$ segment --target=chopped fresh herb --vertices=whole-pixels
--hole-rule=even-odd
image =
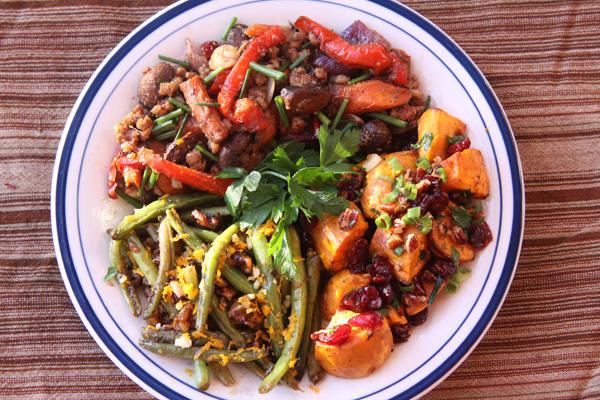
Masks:
[[[425,101],[424,106],[423,112],[429,109],[429,108],[431,104],[431,97],[432,96],[428,95]]]
[[[160,125],[168,121],[174,120],[180,116],[184,113],[184,109],[179,108],[175,110],[156,119],[155,118],[154,125],[156,126]]]
[[[390,125],[401,128],[405,128],[408,124],[408,122],[407,121],[396,118],[384,113],[368,113],[367,116],[369,116],[373,118],[378,119]]]
[[[203,83],[206,85],[207,85],[215,79],[225,68],[221,66],[219,67],[218,67],[212,71],[203,79]]]
[[[454,136],[448,137],[448,142],[449,144],[453,144],[458,143],[463,141],[466,137],[462,135],[456,135],[458,136]]]
[[[152,170],[148,167],[146,167],[144,171],[142,179],[138,192],[138,197],[140,197],[143,195],[145,186],[147,185],[147,182],[149,178],[152,173]]]
[[[426,215],[420,219],[419,228],[422,234],[428,234],[432,229],[432,218],[430,215]]]
[[[394,249],[394,253],[396,256],[400,256],[403,252],[404,250],[403,246],[400,245]]]
[[[315,115],[316,115],[319,120],[324,124],[326,125],[330,125],[331,124],[331,120],[321,111],[317,111]]]
[[[189,113],[191,110],[186,104],[174,98],[169,98],[168,101],[176,107],[181,109]]]
[[[421,217],[421,207],[413,207],[408,209],[406,214],[402,218],[403,222],[408,225],[417,225],[422,233],[426,234],[430,232],[432,228],[432,217],[428,214]]]
[[[359,82],[363,81],[371,77],[372,74],[370,70],[367,70],[357,77],[352,79],[348,81],[347,85],[352,85]]]
[[[248,175],[248,173],[244,168],[238,167],[226,167],[221,170],[221,171],[217,176],[218,178],[227,179],[227,178],[238,179]]]
[[[173,122],[169,120],[159,125],[154,126],[151,131],[153,135],[155,135],[166,132],[172,130],[176,128],[176,126]]]
[[[478,200],[474,202],[474,213],[476,214],[480,214],[483,210],[482,202]]]
[[[481,217],[474,220],[472,220],[471,224],[472,226],[476,226],[481,224],[486,221],[484,217]]]
[[[376,224],[378,228],[385,229],[389,229],[391,226],[391,217],[386,212],[382,212],[375,220],[375,224]]]
[[[289,121],[287,113],[285,109],[284,102],[282,97],[278,95],[279,96],[276,96],[274,100],[276,107],[278,111],[280,120],[284,127],[287,128],[289,127]]]
[[[417,149],[422,148],[426,151],[430,149],[431,143],[433,139],[433,134],[429,132],[426,132],[417,143],[410,146],[414,149]]]
[[[263,65],[259,64],[255,62],[250,62],[249,66],[253,70],[266,76],[275,80],[280,81],[286,78],[287,76],[284,72],[269,68]]]
[[[415,219],[420,218],[421,214],[421,208],[419,207],[413,207],[409,209],[408,209],[406,214],[405,217],[409,219]]]
[[[398,289],[402,292],[407,293],[412,293],[414,289],[414,284],[410,283],[412,284],[406,286],[398,285]]]
[[[381,201],[385,204],[389,204],[394,202],[396,201],[398,197],[398,193],[392,191],[384,196]]]
[[[436,280],[435,285],[433,289],[429,298],[428,303],[429,305],[433,304],[434,301],[437,295],[441,285],[443,281],[443,279],[441,275],[438,275],[437,279]]]
[[[106,282],[107,281],[114,279],[117,275],[117,268],[113,266],[112,266],[108,268],[106,274],[103,278]]]
[[[417,164],[416,162],[417,167],[423,168],[425,170],[429,171],[431,168],[431,164],[427,159],[427,158],[422,157],[418,159]]]
[[[184,129],[187,122],[188,118],[190,114],[189,113],[185,113],[179,128],[178,129],[174,139],[175,140],[179,139],[179,138],[183,132]]]
[[[457,270],[448,281],[446,286],[446,290],[450,293],[455,293],[460,285],[465,281],[468,275],[471,272],[470,269],[463,267],[457,267]]]
[[[199,144],[195,146],[195,148],[196,150],[203,154],[214,162],[218,162],[219,160],[218,156],[217,156],[202,146],[202,145]]]
[[[230,21],[226,27],[226,28],[223,33],[222,37],[222,41],[225,42],[226,42],[230,31],[234,27],[237,22],[238,19],[235,15]]]
[[[170,140],[174,138],[177,134],[177,129],[172,129],[172,130],[165,132],[162,133],[155,136],[154,137],[155,140],[158,141]]]
[[[158,179],[159,175],[159,173],[155,171],[152,171],[152,173],[149,179],[148,184],[148,189],[153,189]]]
[[[400,163],[396,157],[392,157],[388,162],[395,173],[399,173],[403,172],[404,168]]]
[[[331,129],[332,128],[334,131],[337,126],[348,105],[349,101],[349,99],[348,98],[344,98],[339,108],[333,121]]]
[[[162,55],[160,55],[157,57],[161,60],[176,64],[181,66],[185,68],[187,68],[189,67],[189,63],[186,61],[180,60],[166,56]]]
[[[462,207],[458,206],[456,207],[452,207],[451,210],[452,218],[455,224],[461,228],[466,230],[470,228],[472,218],[468,211]]]
[[[415,184],[410,182],[406,182],[404,185],[403,193],[406,198],[411,201],[416,199],[417,195],[417,188]]]
[[[290,69],[293,69],[297,67],[307,58],[309,54],[308,52],[304,52],[295,59],[289,66]]]
[[[447,180],[447,174],[444,168],[442,167],[440,167],[436,169],[436,171],[442,182],[445,183]]]
[[[252,70],[253,69],[248,68],[246,72],[244,80],[238,98],[241,99],[244,97],[246,92],[249,80]]]
[[[453,247],[452,249],[451,256],[452,261],[454,265],[457,269],[460,267],[460,254],[457,249]]]
[[[374,175],[374,178],[378,180],[382,180],[389,183],[393,183],[394,181],[395,180],[391,177],[382,173],[379,173],[379,172]]]
[[[211,107],[215,107],[215,108],[220,106],[221,105],[217,102],[197,102],[196,105],[201,106]]]

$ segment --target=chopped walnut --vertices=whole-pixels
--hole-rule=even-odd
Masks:
[[[175,77],[174,79],[169,82],[161,82],[160,85],[159,91],[159,95],[173,97],[179,90],[179,85],[184,81],[179,77]]]
[[[166,100],[161,102],[160,102],[151,109],[150,111],[155,117],[159,117],[168,113],[169,112],[174,110],[175,106]]]

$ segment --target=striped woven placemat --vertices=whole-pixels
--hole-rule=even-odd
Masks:
[[[482,70],[497,93],[510,119],[522,158],[527,195],[527,218],[523,251],[512,288],[496,321],[475,351],[446,381],[426,396],[431,399],[507,398],[518,399],[600,398],[600,157],[600,1],[463,1],[449,1],[410,1],[406,3],[435,22],[462,46]],[[0,399],[151,399],[110,362],[86,331],[71,304],[60,277],[52,245],[50,223],[50,181],[55,152],[65,120],[80,90],[102,59],[131,30],[170,1],[33,1],[0,1]]]

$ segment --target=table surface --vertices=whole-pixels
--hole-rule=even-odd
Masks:
[[[525,236],[521,258],[511,290],[495,322],[477,348],[457,370],[426,397],[430,399],[506,398],[515,399],[600,398],[600,159],[600,1],[520,1],[406,1],[408,5],[425,15],[453,37],[480,67],[498,95],[512,124],[522,159],[527,199]],[[64,122],[82,87],[108,52],[136,26],[171,1],[86,0],[82,1],[0,1],[0,208],[0,398],[5,399],[145,399],[152,398],[115,367],[87,333],[69,299],[59,273],[51,240],[50,209],[51,170]]]

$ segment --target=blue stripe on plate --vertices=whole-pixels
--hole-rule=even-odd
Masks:
[[[473,346],[492,319],[506,292],[517,259],[522,230],[522,192],[521,179],[515,147],[507,121],[497,100],[480,72],[456,44],[434,25],[410,9],[388,0],[375,0],[374,2],[396,12],[419,26],[430,34],[452,53],[469,73],[485,97],[500,128],[510,161],[515,209],[514,214],[515,225],[513,224],[507,259],[498,285],[490,302],[478,323],[465,340],[446,362],[425,378],[394,398],[403,398],[412,397],[426,390],[449,371]],[[76,134],[95,94],[121,59],[144,38],[158,27],[176,16],[206,1],[192,1],[177,5],[150,21],[124,43],[102,68],[84,95],[68,129],[59,165],[56,190],[57,225],[59,248],[65,264],[65,271],[76,298],[86,318],[98,336],[123,365],[144,382],[156,391],[169,398],[185,398],[158,381],[133,362],[108,334],[94,313],[78,281],[69,248],[65,223],[65,190],[68,167]],[[392,384],[361,398],[365,398],[385,390],[406,378],[405,376]],[[332,3],[345,7],[364,13],[364,11],[348,6]],[[373,16],[385,22],[391,23],[377,16]],[[243,4],[266,1],[258,0]],[[326,3],[330,1],[310,0]],[[223,12],[225,8],[212,13]],[[226,8],[236,8],[237,4]],[[214,398],[218,397],[205,393]]]

